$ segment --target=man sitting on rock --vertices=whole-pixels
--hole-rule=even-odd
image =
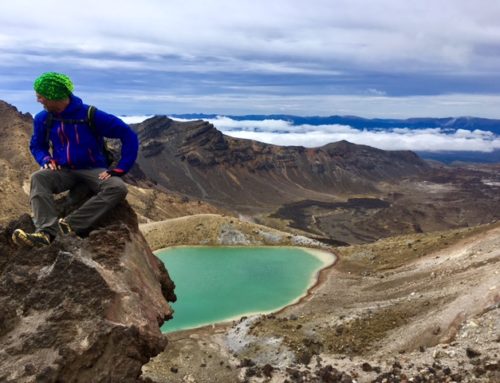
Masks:
[[[35,233],[28,233],[21,229],[16,229],[12,236],[15,244],[36,247],[49,245],[58,233],[67,234],[71,232],[78,234],[83,233],[93,224],[124,199],[127,193],[127,187],[120,177],[130,170],[136,159],[138,151],[138,138],[131,128],[117,117],[83,104],[82,100],[73,94],[73,84],[67,75],[52,72],[41,74],[34,84],[37,100],[45,109],[34,117],[34,129],[30,144],[30,150],[36,161],[41,165],[41,169],[31,175],[31,183],[30,200],[36,229]],[[53,194],[81,187],[86,186],[93,194],[84,204],[64,218],[58,219],[58,215],[54,202]],[[121,157],[115,168],[109,169],[103,137],[120,139],[122,144]]]

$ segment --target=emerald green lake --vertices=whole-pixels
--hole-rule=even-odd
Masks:
[[[298,248],[270,247],[174,247],[154,252],[165,265],[176,286],[177,303],[172,304],[175,317],[162,326],[162,332],[169,332],[196,327],[241,317],[248,314],[272,312],[292,303],[305,294],[308,288],[314,284],[317,273],[324,267],[333,262],[333,256],[325,253]]]

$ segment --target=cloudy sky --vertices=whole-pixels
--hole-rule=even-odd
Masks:
[[[472,116],[500,118],[500,1],[496,0],[308,0],[134,0],[38,1],[2,1],[0,12],[0,99],[10,102],[26,113],[39,111],[32,90],[33,79],[46,70],[67,73],[75,82],[75,93],[86,101],[110,112],[123,115],[188,113],[246,114],[349,115],[398,118],[432,116]]]

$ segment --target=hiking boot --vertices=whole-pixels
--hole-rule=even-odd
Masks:
[[[52,242],[52,238],[49,234],[42,231],[34,233],[28,233],[21,229],[16,229],[12,235],[12,239],[16,245],[20,246],[33,247],[39,247],[48,246]]]
[[[73,231],[70,226],[69,223],[66,222],[64,218],[62,218],[58,221],[60,232],[65,235],[72,233]]]

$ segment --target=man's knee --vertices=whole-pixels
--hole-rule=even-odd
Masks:
[[[118,192],[119,193],[122,199],[125,199],[128,192],[128,189],[125,183],[120,179],[121,182],[119,186],[117,186]]]
[[[38,170],[31,174],[30,180],[32,185],[35,184],[39,184],[45,182],[50,174],[47,170],[43,169],[44,170]]]
[[[121,178],[117,177],[111,177],[108,181],[105,186],[105,188],[111,195],[118,200],[126,199],[125,198],[128,192],[128,189],[125,183]]]
[[[31,188],[31,194],[36,194],[46,192],[53,192],[53,183],[52,178],[55,176],[52,173],[52,171],[45,170],[39,170],[31,174],[30,180]]]

